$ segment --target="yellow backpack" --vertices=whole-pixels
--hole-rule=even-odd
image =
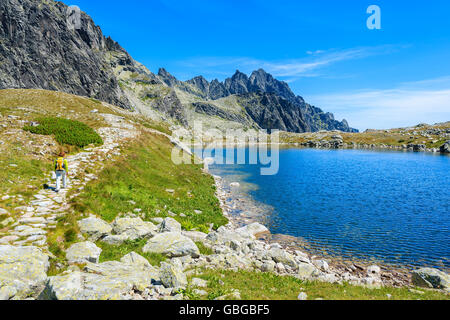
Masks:
[[[56,162],[56,169],[57,171],[61,171],[64,170],[64,158],[60,157],[59,157]]]

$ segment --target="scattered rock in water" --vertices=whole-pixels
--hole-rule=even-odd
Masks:
[[[168,232],[159,234],[149,240],[142,250],[146,253],[150,252],[163,254],[171,258],[176,257],[181,257],[189,255],[195,258],[200,255],[199,249],[192,240],[184,236],[180,233],[176,232]]]
[[[94,263],[98,263],[102,250],[93,243],[88,241],[82,242],[73,244],[66,252],[66,259],[68,260],[69,264],[82,263],[90,262]]]
[[[240,187],[240,183],[236,182],[232,182],[234,183],[230,183],[230,187],[233,188],[239,188]]]

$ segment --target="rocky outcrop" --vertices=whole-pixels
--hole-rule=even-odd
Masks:
[[[94,243],[88,241],[86,242],[82,242],[74,244],[67,250],[66,254],[66,258],[69,264],[92,262],[93,263],[98,263],[99,259],[102,249],[98,248]]]
[[[439,270],[431,268],[424,268],[413,271],[412,276],[412,280],[414,285],[427,288],[444,289],[450,292],[450,276],[447,274]]]
[[[49,257],[36,247],[20,247],[5,245],[0,245],[0,300],[19,299],[24,299],[30,297],[36,297],[44,288],[47,277],[47,271],[49,267]]]
[[[151,266],[141,264],[141,263],[112,261],[99,264],[94,264],[88,263],[83,271],[70,271],[58,276],[50,277],[40,299],[51,300],[128,300],[132,298],[128,294],[134,290],[138,290],[142,291],[152,286],[152,282],[159,278],[159,272]]]
[[[80,29],[70,29],[66,18],[67,6],[61,2],[52,1],[14,0],[5,0],[0,3],[0,68],[0,89],[9,88],[35,88],[61,91],[78,95],[92,97],[126,108],[130,108],[130,103],[123,95],[118,82],[106,58],[109,51],[120,47],[110,39],[104,37],[99,27],[95,25],[91,18],[84,13],[81,13]]]
[[[450,141],[448,141],[440,147],[440,151],[441,153],[450,154]]]
[[[81,233],[87,235],[91,241],[96,241],[106,236],[111,233],[112,227],[107,223],[103,220],[95,217],[90,217],[79,221],[78,223]]]
[[[194,242],[190,239],[184,236],[178,232],[166,232],[157,235],[148,241],[146,245],[143,248],[143,252],[150,253],[160,253],[172,258],[175,257],[180,257],[187,256],[198,257],[200,253],[198,248]]]
[[[207,101],[215,100],[233,95],[237,95],[242,106],[257,125],[264,129],[277,129],[292,132],[315,132],[321,130],[338,130],[346,132],[358,132],[350,127],[345,119],[341,122],[336,120],[333,114],[324,112],[320,109],[306,103],[303,98],[294,94],[287,83],[276,79],[262,69],[253,72],[250,77],[239,71],[222,83],[217,80],[210,82],[200,76],[184,82],[178,80],[162,68],[158,74],[163,82],[172,87],[188,92],[205,100],[204,102],[195,102],[194,107],[196,112],[217,116],[226,120],[238,122],[244,124],[246,116],[239,116],[215,107]]]

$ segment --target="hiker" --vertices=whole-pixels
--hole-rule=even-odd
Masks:
[[[62,178],[63,188],[64,190],[67,186],[68,163],[65,157],[65,152],[63,151],[59,153],[58,157],[55,161],[56,186],[55,192],[59,192],[60,191],[61,181]]]

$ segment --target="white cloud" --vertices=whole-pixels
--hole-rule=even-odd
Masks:
[[[319,106],[325,110],[335,113],[336,117],[345,117],[353,127],[363,130],[370,128],[383,129],[409,126],[421,123],[428,123],[432,124],[440,122],[450,121],[450,77],[444,77],[442,78],[430,79],[416,82],[404,83],[394,89],[384,90],[361,90],[353,92],[313,96],[305,97],[310,102]]]
[[[231,74],[237,69],[245,73],[249,73],[257,69],[262,68],[276,77],[288,77],[292,81],[299,78],[306,77],[318,77],[324,75],[323,72],[317,72],[325,67],[339,62],[365,58],[369,56],[387,54],[397,50],[402,47],[391,45],[382,45],[384,46],[363,47],[340,50],[331,49],[326,51],[325,50],[307,51],[307,57],[296,59],[273,61],[268,61],[247,57],[206,57],[194,58],[182,61],[179,64],[192,70],[194,74],[202,74],[206,76],[215,75]]]

